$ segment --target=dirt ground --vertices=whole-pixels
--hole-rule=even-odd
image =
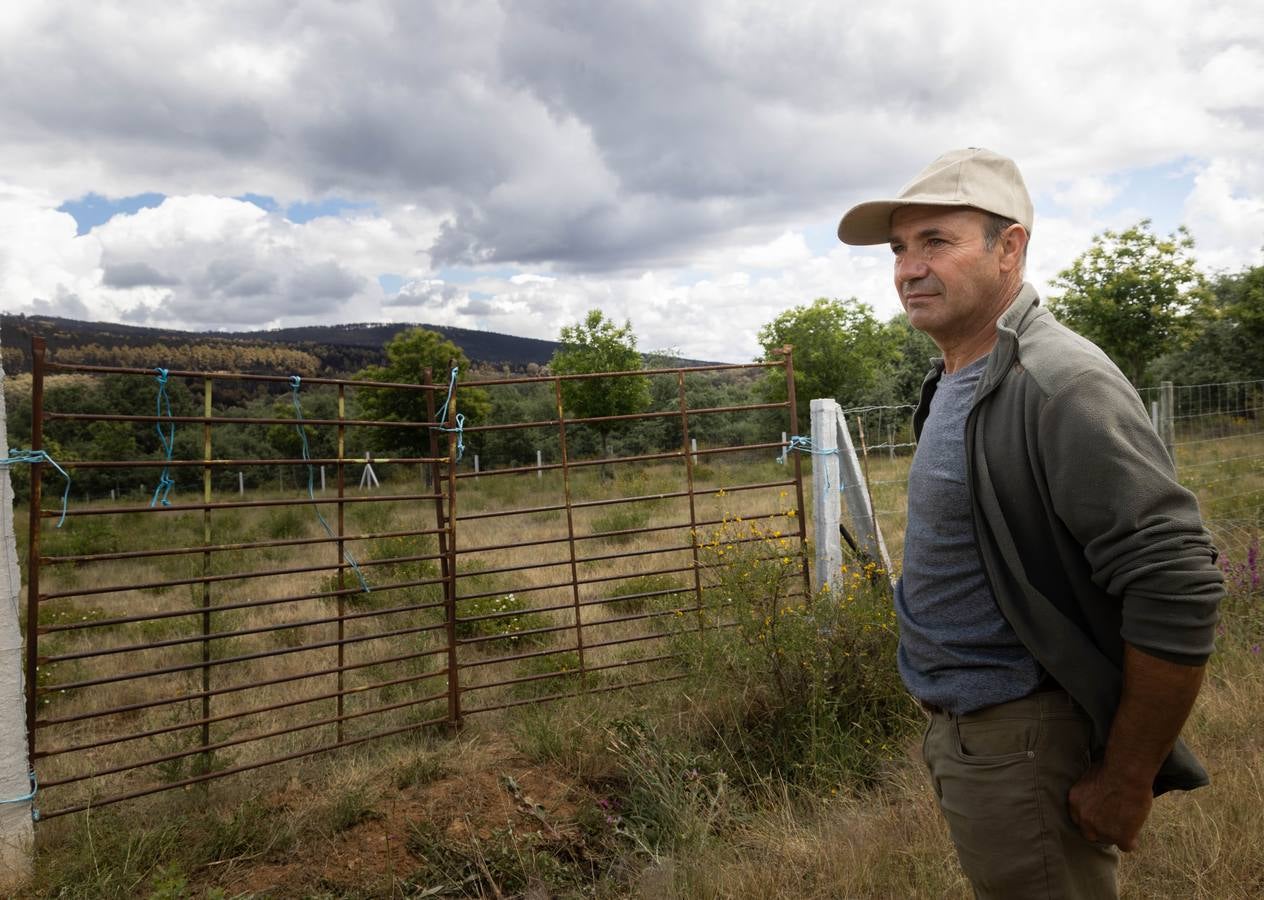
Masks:
[[[231,898],[452,896],[460,894],[498,896],[494,875],[486,870],[466,876],[464,886],[453,880],[453,871],[426,871],[435,867],[410,850],[419,833],[434,837],[436,845],[469,848],[504,839],[507,830],[533,844],[573,858],[585,855],[584,836],[577,820],[582,808],[592,808],[594,799],[590,790],[562,772],[504,753],[489,769],[446,773],[424,785],[384,792],[385,796],[362,821],[338,834],[301,843],[284,862],[238,859],[212,865],[197,878],[195,896],[215,887]],[[314,787],[294,781],[268,800],[276,804],[295,808],[316,802]]]

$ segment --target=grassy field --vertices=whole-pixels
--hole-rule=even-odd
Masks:
[[[37,897],[409,897],[414,896],[773,897],[968,897],[915,755],[921,719],[893,675],[894,632],[880,574],[851,562],[842,593],[810,603],[795,594],[793,489],[778,487],[699,498],[694,518],[718,522],[698,530],[711,622],[732,627],[691,630],[693,569],[689,532],[607,534],[690,521],[686,499],[600,505],[515,518],[478,518],[483,511],[558,503],[560,478],[532,474],[460,481],[461,548],[497,547],[460,557],[461,673],[474,708],[526,702],[536,696],[687,672],[684,680],[472,715],[457,735],[432,728],[41,823]],[[211,613],[212,659],[294,651],[214,669],[213,685],[255,685],[212,700],[213,724],[214,754],[198,754],[200,702],[137,708],[104,720],[72,721],[81,712],[195,692],[202,686],[202,641],[202,613],[45,635],[40,652],[64,655],[158,641],[165,646],[53,663],[39,674],[46,685],[189,665],[187,670],[51,694],[40,715],[67,720],[41,734],[41,747],[90,745],[112,729],[150,736],[51,757],[40,771],[45,782],[124,765],[130,759],[170,756],[162,764],[49,789],[40,804],[71,803],[305,749],[336,737],[333,724],[291,731],[260,742],[230,742],[336,715],[333,698],[274,708],[334,691],[338,676],[298,677],[337,664],[335,623],[297,624],[336,616],[337,600],[325,598]],[[1264,617],[1257,569],[1261,472],[1257,443],[1184,450],[1180,468],[1225,541],[1231,585],[1218,651],[1186,737],[1213,773],[1211,789],[1160,799],[1140,850],[1124,859],[1125,897],[1246,898],[1264,894],[1264,742],[1257,723],[1264,720]],[[343,712],[398,707],[344,723],[345,737],[444,718],[442,655],[416,656],[442,647],[441,588],[423,583],[344,598],[344,637],[411,631],[345,647],[345,685],[363,688],[345,701]],[[214,605],[278,600],[337,588],[334,570],[292,571],[336,564],[330,547],[278,546],[244,553],[65,566],[41,584],[44,592],[153,582],[264,569],[286,573],[212,585]],[[67,554],[195,545],[204,537],[200,512],[72,518],[61,531],[45,530],[44,553]],[[51,626],[200,609],[202,586],[138,588],[46,603],[40,623]],[[370,583],[436,581],[433,539],[379,538],[352,547]],[[238,541],[286,541],[321,534],[310,509],[216,511],[213,532]],[[681,468],[645,464],[606,479],[590,468],[570,485],[580,502],[669,493],[682,487]],[[877,456],[869,462],[873,501],[894,559],[903,543],[903,480],[909,458]],[[431,503],[349,504],[347,531],[377,533],[433,527]],[[763,457],[700,466],[700,488],[784,480],[789,470]],[[567,543],[525,548],[514,544],[567,534],[572,528],[580,556],[605,557],[576,565],[582,588],[586,683],[579,677],[573,592]]]

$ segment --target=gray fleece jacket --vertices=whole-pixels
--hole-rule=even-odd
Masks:
[[[1134,388],[1100,348],[1058,323],[1027,283],[998,322],[998,335],[967,420],[968,479],[980,557],[1001,611],[1032,655],[1084,707],[1093,721],[1095,756],[1102,752],[1121,694],[1124,641],[1154,656],[1182,664],[1200,665],[1211,653],[1224,581],[1194,496],[1176,481],[1174,468]],[[1179,740],[1155,779],[1154,793],[1207,785],[1207,773]],[[919,436],[943,366],[939,360],[923,384],[913,428]]]

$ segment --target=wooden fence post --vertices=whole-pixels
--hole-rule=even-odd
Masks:
[[[1163,381],[1160,386],[1159,403],[1159,433],[1174,466],[1176,466],[1174,416],[1174,389],[1172,381]]]
[[[892,578],[891,562],[870,499],[869,491],[842,412],[835,402],[836,414],[838,455],[842,482],[842,490],[852,521],[859,532],[855,537],[858,545],[871,560],[881,566],[887,574],[888,580]]]

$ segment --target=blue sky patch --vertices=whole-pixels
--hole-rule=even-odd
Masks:
[[[448,283],[465,284],[484,279],[491,279],[508,280],[515,275],[520,274],[519,270],[511,268],[481,269],[462,267],[440,268],[434,277]]]
[[[375,215],[380,214],[375,203],[371,201],[353,201],[337,197],[329,197],[318,200],[293,202],[285,209],[286,219],[296,224],[302,224],[317,218],[341,216],[345,212],[369,212]]]
[[[279,211],[280,207],[276,200],[271,196],[252,193],[246,193],[233,198],[240,201],[251,203],[270,213]]]
[[[377,276],[378,283],[386,294],[391,295],[398,294],[404,283],[404,278],[398,274],[390,273],[384,273]]]
[[[120,198],[108,198],[95,193],[88,193],[77,199],[64,202],[56,211],[67,213],[75,219],[77,227],[77,234],[81,236],[119,214],[133,214],[144,208],[153,208],[159,206],[165,199],[165,194],[149,192]]]

